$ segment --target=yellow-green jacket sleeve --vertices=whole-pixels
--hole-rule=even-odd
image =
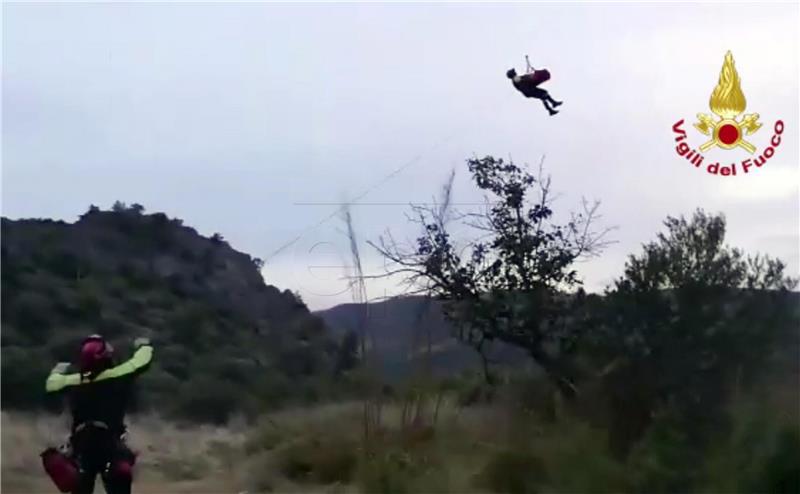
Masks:
[[[143,371],[150,365],[153,355],[153,347],[149,345],[144,345],[137,349],[132,357],[128,360],[112,368],[105,370],[94,378],[91,382],[96,382],[110,379],[114,379],[136,374]],[[77,373],[65,374],[59,371],[59,366],[56,366],[47,378],[45,387],[47,392],[57,392],[71,386],[76,386],[89,381],[81,380],[81,375]]]

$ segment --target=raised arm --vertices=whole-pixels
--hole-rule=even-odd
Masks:
[[[134,341],[135,352],[132,357],[126,361],[116,366],[102,372],[93,379],[92,382],[100,381],[138,375],[147,370],[151,363],[153,355],[153,348],[148,339],[140,338]],[[76,386],[82,383],[81,375],[77,373],[66,374],[66,367],[59,363],[51,372],[46,383],[46,390],[48,393],[57,392],[71,386]],[[58,368],[59,372],[55,372]]]
[[[127,361],[119,365],[105,371],[98,376],[97,380],[104,379],[109,379],[132,375],[137,375],[146,371],[149,367],[152,361],[153,353],[153,347],[148,338],[137,338],[134,342],[135,351],[132,357]]]
[[[59,391],[69,385],[64,383],[67,381],[71,382],[72,380],[67,379],[70,364],[66,362],[60,362],[55,365],[48,375],[45,388],[48,393]]]
[[[531,65],[529,59],[529,58],[526,54],[525,58],[526,60],[527,72],[529,73],[534,71],[535,70]]]

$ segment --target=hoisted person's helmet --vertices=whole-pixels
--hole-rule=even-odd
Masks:
[[[96,334],[87,337],[81,345],[78,364],[81,374],[90,374],[95,375],[112,366],[113,348],[104,338]]]

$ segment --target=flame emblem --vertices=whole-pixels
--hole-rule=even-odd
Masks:
[[[744,115],[740,121],[736,119],[746,109],[746,100],[741,88],[741,82],[735,67],[732,54],[729,50],[725,56],[718,82],[711,95],[709,105],[712,112],[718,116],[719,120],[710,115],[702,113],[697,114],[698,122],[693,125],[702,133],[711,137],[709,141],[700,146],[700,150],[704,152],[715,145],[725,149],[731,149],[738,146],[743,148],[752,154],[756,148],[750,143],[743,139],[744,134],[750,135],[756,132],[762,124],[758,122],[759,114],[755,113]]]

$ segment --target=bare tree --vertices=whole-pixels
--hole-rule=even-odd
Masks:
[[[566,396],[574,396],[576,375],[567,358],[580,336],[574,309],[582,297],[581,283],[573,266],[577,260],[598,254],[608,243],[605,238],[610,229],[597,230],[593,227],[598,220],[599,203],[583,201],[581,213],[573,213],[564,225],[553,220],[551,180],[543,174],[541,162],[536,176],[508,161],[489,157],[468,159],[468,167],[478,188],[486,193],[482,211],[469,213],[454,212],[440,204],[412,206],[411,220],[420,225],[421,233],[414,243],[400,244],[388,232],[372,245],[390,261],[386,276],[401,276],[411,292],[429,294],[445,302],[445,314],[453,324],[458,338],[475,349],[483,357],[485,377],[492,382],[485,351],[496,339],[525,349]],[[457,248],[448,231],[448,222],[460,220],[476,234],[463,248]],[[444,203],[449,204],[452,191],[452,176],[443,189]],[[576,289],[577,297],[566,293]]]

